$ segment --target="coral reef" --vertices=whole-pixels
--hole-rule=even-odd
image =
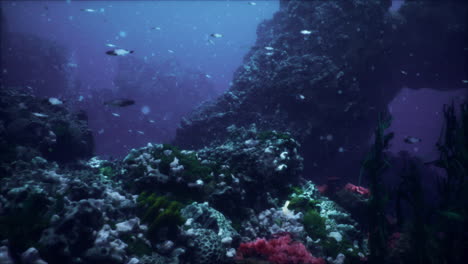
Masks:
[[[281,8],[272,19],[262,22],[257,29],[257,42],[245,57],[243,64],[235,73],[232,88],[213,102],[202,106],[183,122],[174,143],[185,148],[194,149],[209,145],[211,142],[228,137],[225,129],[230,126],[247,127],[254,123],[259,130],[288,131],[302,145],[299,150],[302,156],[309,161],[305,165],[305,171],[311,175],[334,175],[338,172],[359,171],[359,163],[372,132],[379,112],[384,111],[401,87],[445,89],[461,86],[460,80],[464,79],[464,48],[468,45],[463,36],[467,33],[465,7],[463,2],[405,1],[399,12],[389,12],[391,0],[311,1],[281,1]],[[267,56],[264,47],[273,47],[273,55]],[[305,29],[312,33],[304,36],[300,32]]]
[[[82,113],[70,113],[67,109],[60,105],[53,105],[46,99],[41,100],[35,97],[27,90],[23,91],[16,89],[2,88],[0,91],[0,103],[2,107],[0,110],[0,132],[1,138],[0,145],[3,149],[0,158],[4,162],[9,162],[16,159],[22,159],[28,161],[36,156],[41,156],[47,159],[62,162],[66,162],[81,158],[90,158],[93,152],[93,139],[90,131],[87,126],[86,114]]]
[[[313,257],[307,250],[303,244],[292,241],[290,235],[285,235],[271,240],[259,239],[248,243],[243,243],[239,246],[237,258],[242,260],[242,259],[250,257],[258,257],[266,259],[270,262],[276,264],[326,264],[323,259]]]

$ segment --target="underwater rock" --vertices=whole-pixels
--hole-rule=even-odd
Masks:
[[[187,221],[184,226],[185,232],[183,233],[188,239],[188,244],[190,248],[189,254],[195,259],[194,263],[201,264],[208,263],[222,263],[226,258],[230,256],[229,252],[234,244],[238,243],[239,235],[235,229],[231,225],[231,221],[225,218],[225,216],[213,208],[209,207],[207,203],[194,203],[187,206],[181,210],[182,216],[187,219]]]
[[[21,257],[22,263],[27,264],[47,264],[47,262],[46,262],[40,258],[38,250],[34,248],[30,248],[23,253],[22,253]]]
[[[87,122],[83,120],[79,120],[76,115],[71,113],[61,105],[52,105],[46,100],[35,97],[28,93],[13,89],[2,88],[0,91],[0,101],[3,106],[0,112],[2,119],[2,126],[6,130],[0,130],[2,138],[0,142],[6,150],[1,156],[4,163],[12,160],[17,154],[28,161],[35,156],[41,156],[46,159],[61,162],[70,162],[82,158],[88,158],[92,155],[93,149],[93,139],[90,131],[87,126]]]
[[[262,22],[257,29],[257,41],[244,59],[243,65],[236,71],[231,89],[215,100],[200,107],[182,122],[174,143],[184,148],[198,149],[229,137],[226,128],[234,124],[239,127],[248,127],[253,123],[261,130],[287,131],[302,144],[300,151],[306,160],[305,171],[313,175],[332,175],[336,173],[355,171],[356,176],[359,171],[359,164],[376,123],[378,113],[386,110],[389,103],[403,86],[411,88],[429,87],[435,89],[455,89],[463,78],[464,52],[467,42],[463,38],[466,34],[466,5],[460,1],[433,3],[429,1],[405,2],[398,13],[388,11],[392,1],[353,0],[349,1],[281,1],[281,8],[272,19]],[[266,56],[264,47],[271,47],[275,49],[273,56]],[[320,140],[321,136],[333,133],[333,141]],[[309,35],[299,33],[308,28]],[[416,37],[413,32],[424,32]],[[400,72],[403,67],[405,74]]]

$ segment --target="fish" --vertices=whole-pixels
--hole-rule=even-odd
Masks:
[[[253,6],[258,5],[254,2],[248,2],[249,5]]]
[[[462,83],[467,84],[468,84],[468,80],[462,80]]]
[[[121,116],[117,113],[112,113],[112,115],[116,117],[120,117]]]
[[[142,135],[146,134],[142,131],[138,131],[136,132]]]
[[[207,74],[206,73],[205,77],[211,79],[213,77],[211,75]]]
[[[312,32],[313,31],[307,30],[301,30],[300,33],[304,35],[310,35]]]
[[[405,75],[409,74],[405,71],[403,70],[399,71],[401,72],[401,74]]]
[[[148,121],[151,123],[155,123],[155,121],[151,119]]]
[[[80,11],[92,13],[97,12],[97,10],[88,8],[85,9],[83,8],[79,10],[82,10]]]
[[[168,52],[170,53],[174,53],[174,51],[169,49]]]
[[[459,222],[463,222],[465,219],[463,215],[453,211],[438,211],[439,214],[450,220]]]
[[[40,113],[35,112],[31,113],[35,116],[39,117],[44,118],[48,117],[48,115]]]
[[[356,104],[356,102],[352,101],[350,103],[349,101],[345,107],[344,112],[348,112],[351,108],[352,106]]]
[[[108,105],[118,107],[124,107],[129,106],[135,104],[135,101],[130,99],[115,99],[113,100],[112,100],[104,102],[104,105]]]
[[[410,136],[406,136],[408,137],[405,137],[404,142],[409,144],[413,144],[418,143],[422,141],[422,139]]]
[[[271,52],[267,52],[268,53],[264,53],[266,54],[264,55],[271,56],[275,53]]]
[[[81,94],[78,98],[79,103],[80,102],[84,100],[84,98]]]
[[[117,46],[113,44],[107,43],[106,46],[113,48],[117,47]]]
[[[48,100],[49,103],[53,105],[59,105],[63,104],[63,102],[57,98],[53,97],[50,97]]]
[[[151,27],[151,29],[156,30],[161,30],[161,28],[159,27]]]
[[[120,49],[113,49],[115,50],[110,50],[106,52],[107,55],[118,56],[126,56],[126,55],[134,53],[134,51],[132,50],[128,51],[130,50]]]
[[[211,37],[216,38],[221,38],[224,36],[221,34],[217,33],[214,33],[210,34]]]
[[[268,46],[264,47],[264,48],[269,51],[274,50],[274,48],[269,46]]]

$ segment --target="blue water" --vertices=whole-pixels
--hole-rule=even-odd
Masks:
[[[33,34],[49,40],[53,40],[67,48],[70,53],[70,61],[77,64],[78,76],[84,87],[91,89],[112,88],[116,69],[116,58],[103,55],[105,51],[111,49],[104,45],[110,43],[126,49],[135,50],[134,56],[150,61],[163,61],[172,57],[211,76],[217,90],[222,92],[228,88],[234,71],[240,64],[244,55],[255,42],[257,25],[262,21],[271,17],[279,8],[278,1],[258,1],[254,7],[245,1],[232,2],[227,1],[54,1],[20,2],[12,1],[2,1],[3,12],[6,17],[9,31]],[[223,38],[213,39],[214,45],[207,42],[211,33],[223,33]],[[93,9],[97,12],[86,12],[79,9]],[[158,26],[161,30],[153,29]],[[175,51],[171,54],[168,50]]]

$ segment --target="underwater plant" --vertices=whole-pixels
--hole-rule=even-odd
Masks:
[[[369,200],[369,244],[370,254],[369,259],[370,263],[386,263],[388,230],[387,232],[387,223],[385,218],[386,200],[387,202],[386,191],[382,183],[382,175],[389,166],[389,162],[385,153],[389,146],[390,141],[394,135],[393,133],[385,133],[385,130],[390,127],[392,117],[388,114],[380,114],[377,127],[374,134],[374,142],[369,153],[363,163],[363,172],[369,182],[370,197]]]
[[[444,110],[445,126],[441,138],[437,144],[440,157],[434,164],[446,171],[446,176],[440,178],[438,186],[440,197],[440,204],[436,215],[437,219],[436,224],[437,230],[439,234],[440,256],[448,263],[465,263],[468,256],[468,245],[467,241],[468,235],[468,102],[464,102],[460,106],[459,118],[458,119],[453,102],[450,106],[444,106]]]
[[[153,241],[158,241],[170,239],[175,239],[178,233],[178,226],[182,225],[186,220],[181,216],[180,211],[184,205],[176,201],[171,201],[167,196],[158,196],[155,194],[149,194],[144,192],[139,195],[137,200],[141,218],[143,222],[148,224],[148,238]]]
[[[315,239],[319,238],[322,239],[326,238],[327,234],[325,220],[323,217],[321,217],[319,212],[315,210],[309,210],[304,214],[303,219],[304,228],[308,235]]]

